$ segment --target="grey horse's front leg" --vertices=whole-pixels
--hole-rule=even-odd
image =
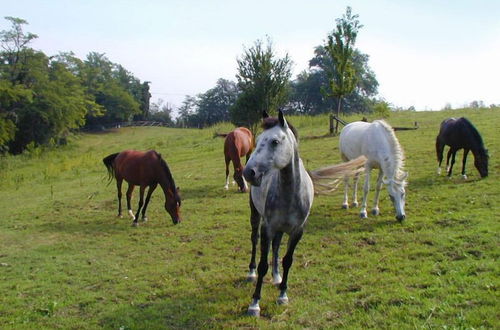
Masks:
[[[279,251],[281,240],[282,240],[283,232],[277,232],[272,242],[273,257],[272,266],[272,278],[273,276],[272,283],[274,285],[278,285],[281,283],[282,279],[279,272]]]
[[[257,317],[260,316],[260,309],[259,302],[261,298],[261,292],[263,281],[263,279],[267,272],[269,267],[268,262],[268,255],[271,243],[270,234],[267,229],[267,226],[263,225],[261,227],[261,252],[260,261],[258,267],[258,276],[256,285],[252,301],[248,308],[247,313],[248,315]]]
[[[303,229],[299,228],[296,232],[292,233],[290,237],[286,254],[283,259],[283,278],[281,283],[279,287],[280,291],[280,294],[277,301],[278,304],[288,304],[289,299],[286,292],[287,290],[287,283],[289,271],[292,265],[293,261],[293,257],[294,251],[303,234]]]
[[[250,200],[249,201],[251,213],[250,217],[251,231],[251,240],[252,246],[251,259],[249,265],[249,272],[247,276],[247,281],[252,282],[257,279],[256,268],[256,253],[259,236],[259,228],[261,217],[254,205],[250,192],[249,196]]]

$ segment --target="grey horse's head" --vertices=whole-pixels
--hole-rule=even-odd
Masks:
[[[255,150],[247,163],[243,172],[244,178],[251,184],[255,186],[259,186],[264,175],[271,170],[280,170],[287,166],[291,161],[294,155],[295,150],[297,146],[296,134],[292,126],[288,124],[281,110],[280,109],[278,118],[269,117],[264,111],[263,116],[263,123],[264,131],[258,136]]]

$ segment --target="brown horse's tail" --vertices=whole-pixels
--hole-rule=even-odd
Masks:
[[[220,137],[225,137],[223,138],[227,137],[228,133],[222,133],[214,132],[213,138]]]
[[[115,174],[114,163],[115,159],[118,155],[120,153],[115,153],[103,158],[103,162],[107,169],[109,178],[109,182],[108,185],[111,182]]]
[[[357,158],[347,162],[329,166],[313,171],[308,172],[314,184],[315,194],[328,194],[335,191],[340,183],[341,179],[345,176],[350,176],[363,172],[367,157],[361,156]]]

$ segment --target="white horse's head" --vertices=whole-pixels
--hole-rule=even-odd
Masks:
[[[405,218],[405,193],[406,179],[409,173],[405,172],[402,176],[398,178],[384,179],[384,184],[386,184],[389,195],[392,202],[396,211],[396,219],[401,223]]]
[[[257,139],[256,147],[245,167],[243,175],[248,182],[255,186],[259,186],[265,174],[272,170],[280,170],[287,166],[291,161],[294,155],[294,151],[296,148],[296,139],[281,110],[280,109],[278,119],[269,117],[264,111],[263,115],[264,123],[264,130]]]

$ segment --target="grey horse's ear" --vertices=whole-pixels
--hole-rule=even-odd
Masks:
[[[288,126],[284,117],[283,111],[279,110],[279,114],[278,116],[279,122],[282,128],[283,127],[288,127]]]
[[[269,117],[268,113],[264,110],[262,113],[263,120],[264,119]]]

